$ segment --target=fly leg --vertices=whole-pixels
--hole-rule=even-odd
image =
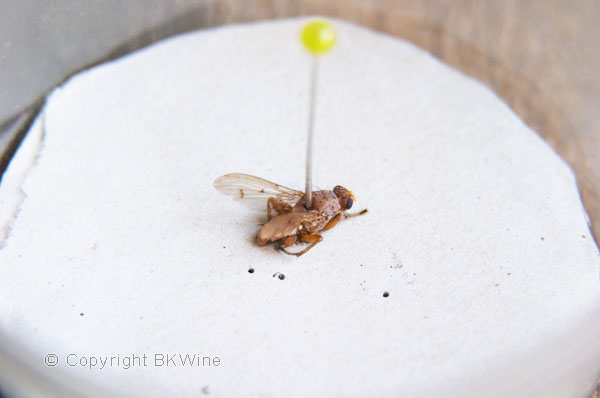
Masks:
[[[321,231],[326,231],[332,229],[338,222],[341,218],[342,217],[342,213],[338,213],[336,216],[329,220],[329,222],[323,227]]]
[[[301,251],[296,253],[291,253],[284,250],[285,253],[290,255],[294,255],[298,257],[304,254],[317,244],[323,240],[322,236],[321,236],[317,234],[311,234],[309,235],[300,235],[299,237],[301,241],[308,243],[310,243],[310,245]]]
[[[339,213],[334,217],[323,227],[322,231],[326,231],[332,229],[340,220],[342,216],[342,213]],[[344,214],[344,218],[349,218],[357,216],[362,215],[368,212],[368,208],[363,210],[357,213],[348,214]]]
[[[292,207],[288,204],[284,202],[278,200],[274,198],[269,198],[267,201],[267,221],[270,221],[272,217],[271,214],[271,209],[275,210],[278,214],[281,214],[289,212],[292,210]]]
[[[294,244],[296,242],[297,238],[297,236],[295,235],[291,235],[281,240],[281,243],[279,244],[279,248],[288,254],[292,254],[293,253],[289,253],[284,249]]]
[[[343,214],[345,218],[349,218],[365,214],[368,212],[368,209],[365,209],[359,212],[355,213],[348,214],[350,213]]]

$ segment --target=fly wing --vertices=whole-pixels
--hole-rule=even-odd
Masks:
[[[266,211],[267,201],[270,198],[274,198],[293,206],[298,200],[304,196],[303,192],[281,186],[260,178],[244,174],[236,173],[230,173],[222,176],[216,179],[213,184],[218,191],[226,195],[232,196],[234,200],[238,201],[252,210],[262,211]]]

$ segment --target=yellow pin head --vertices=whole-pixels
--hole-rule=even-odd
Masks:
[[[329,23],[323,20],[314,20],[305,25],[301,32],[301,40],[307,50],[314,55],[321,55],[329,51],[335,44],[337,37],[337,33],[334,27]]]

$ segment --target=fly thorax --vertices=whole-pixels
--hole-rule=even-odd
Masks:
[[[336,195],[331,191],[318,191],[313,193],[313,210],[317,211],[320,214],[328,218],[335,216],[336,214],[340,212],[341,208],[339,201]]]

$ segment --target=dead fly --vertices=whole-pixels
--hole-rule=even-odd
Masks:
[[[267,223],[263,225],[257,236],[256,241],[259,246],[263,246],[271,242],[277,242],[279,248],[288,254],[299,256],[305,253],[323,239],[317,232],[329,230],[334,227],[343,215],[349,217],[366,213],[368,209],[352,214],[343,213],[352,207],[355,198],[352,192],[341,186],[337,186],[332,190],[312,191],[312,207],[307,209],[303,192],[281,186],[260,178],[243,174],[233,173],[217,178],[214,183],[215,188],[222,193],[230,196],[252,209],[262,211],[266,209]],[[285,249],[298,241],[305,242],[311,244],[300,252],[294,253],[289,252]]]

